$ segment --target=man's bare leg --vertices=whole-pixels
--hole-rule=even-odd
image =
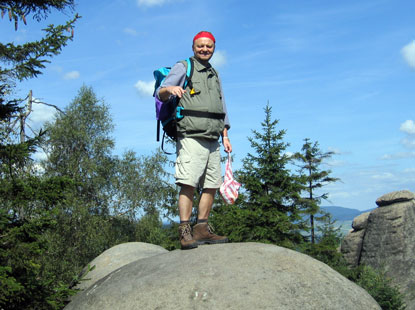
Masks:
[[[192,212],[193,204],[194,192],[195,188],[191,186],[187,185],[181,185],[181,187],[179,195],[179,199],[178,203],[179,207],[180,221],[189,221]]]
[[[214,199],[217,189],[204,189],[201,196],[198,209],[198,220],[207,220],[211,211]]]

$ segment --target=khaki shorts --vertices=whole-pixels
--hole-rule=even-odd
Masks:
[[[176,184],[180,184],[189,185],[193,187],[199,186],[204,189],[207,188],[219,188],[222,182],[222,178],[220,156],[220,145],[217,140],[213,140],[194,138],[178,138],[176,146],[177,157],[175,167],[175,172]]]

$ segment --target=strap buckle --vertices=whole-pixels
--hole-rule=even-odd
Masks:
[[[183,118],[185,116],[181,114],[181,113],[184,108],[179,106],[176,108],[176,119],[179,120]]]

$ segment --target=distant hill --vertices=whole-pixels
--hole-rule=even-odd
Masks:
[[[344,236],[349,233],[349,232],[352,227],[352,223],[354,218],[363,213],[371,211],[372,209],[362,211],[355,209],[347,208],[336,206],[326,206],[324,207],[320,207],[320,209],[330,213],[332,216],[332,220],[335,220],[334,226],[340,228],[340,233]],[[319,225],[318,222],[317,225]]]
[[[337,221],[351,221],[357,216],[363,213],[371,211],[373,209],[361,211],[356,209],[347,208],[336,206],[327,206],[325,207],[321,207],[319,208],[323,210],[330,213],[331,214],[333,219]]]

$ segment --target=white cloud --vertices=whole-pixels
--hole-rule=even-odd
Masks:
[[[407,120],[401,124],[400,129],[401,131],[406,133],[407,135],[406,137],[401,140],[401,144],[405,147],[409,149],[411,149],[415,148],[415,122],[412,120]],[[406,156],[409,157],[414,157],[412,156]]]
[[[395,178],[395,177],[392,173],[388,172],[385,172],[377,174],[371,176],[373,179],[378,180],[394,180]]]
[[[405,122],[401,124],[400,129],[402,131],[409,134],[415,134],[415,122],[412,120],[406,120]]]
[[[123,29],[124,33],[134,36],[137,36],[138,33],[137,32],[135,29],[129,28],[128,27]]]
[[[406,148],[411,148],[409,149],[415,148],[415,138],[409,137],[402,139],[401,142]]]
[[[386,154],[381,157],[381,159],[386,160],[404,159],[411,158],[415,158],[415,152],[397,152],[399,153],[391,154]],[[415,141],[413,141],[413,146],[415,146]]]
[[[152,96],[154,91],[154,89],[155,81],[146,82],[144,81],[139,80],[134,86],[137,90],[140,95],[143,96]]]
[[[403,57],[407,63],[411,68],[415,69],[415,40],[414,40],[402,48],[401,51]]]
[[[70,72],[69,72],[64,75],[64,79],[67,80],[78,79],[80,77],[80,73],[77,71],[72,71]]]
[[[210,62],[211,63],[213,67],[218,68],[224,66],[227,62],[226,52],[224,51],[216,50],[214,53]]]
[[[169,0],[137,0],[138,7],[139,6],[145,7],[158,6],[156,5],[160,6],[164,4],[165,3],[169,2]]]
[[[345,161],[341,160],[334,160],[332,159],[328,161],[327,160],[326,164],[331,167],[341,167],[346,166],[347,163]]]
[[[333,191],[335,192],[330,192],[330,199],[339,199],[349,198],[353,196],[355,196],[355,194],[349,192],[341,191]]]

